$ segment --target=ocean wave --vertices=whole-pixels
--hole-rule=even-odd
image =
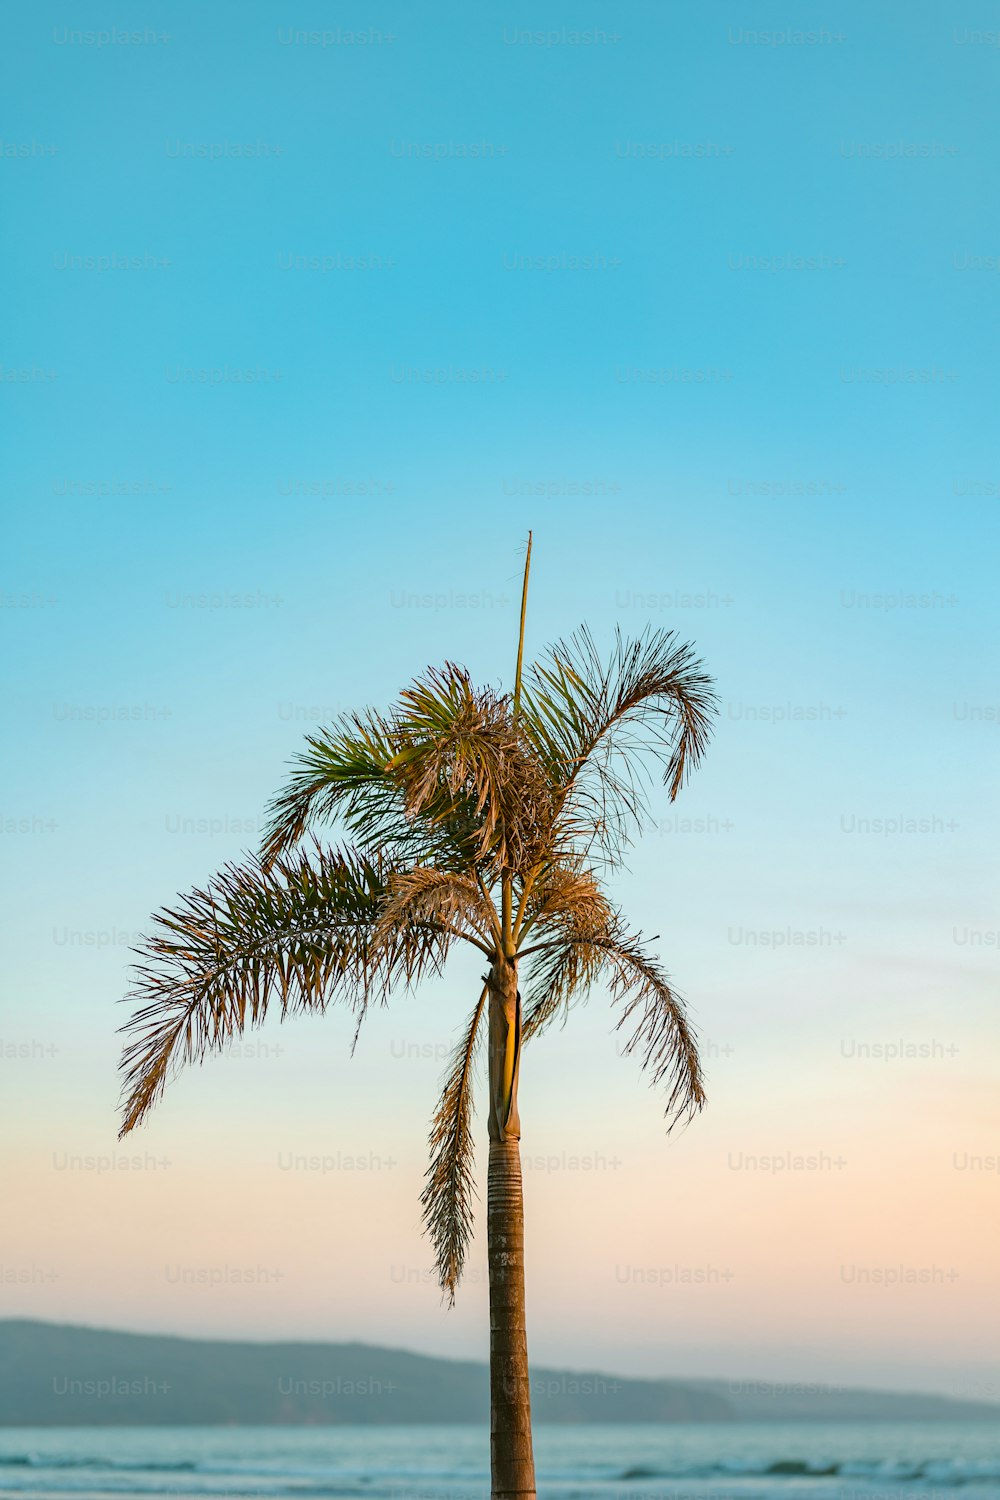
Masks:
[[[195,1471],[200,1467],[196,1462],[188,1460],[174,1461],[135,1462],[95,1456],[61,1458],[54,1455],[20,1454],[16,1455],[0,1455],[0,1467],[29,1467],[51,1469],[122,1469],[140,1472],[168,1472]]]
[[[371,1462],[358,1464],[302,1462],[290,1457],[170,1459],[145,1459],[95,1454],[49,1454],[25,1450],[0,1456],[0,1493],[122,1495],[195,1497],[258,1496],[273,1500],[344,1500],[348,1497],[391,1495],[396,1500],[411,1490],[441,1500],[488,1488],[488,1473],[476,1463],[447,1467]],[[1000,1485],[1000,1458],[927,1457],[902,1460],[897,1457],[835,1458],[823,1454],[775,1456],[766,1457],[636,1463],[622,1468],[600,1464],[572,1472],[572,1467],[539,1468],[539,1487],[564,1494],[581,1482],[589,1496],[613,1487],[688,1482],[695,1498],[701,1485],[712,1484],[717,1495],[727,1490],[727,1480],[738,1492],[757,1493],[761,1485],[791,1495],[795,1482],[852,1481],[863,1494],[868,1486],[912,1485],[924,1490]]]
[[[908,1461],[889,1459],[837,1460],[792,1457],[768,1460],[735,1460],[711,1464],[695,1464],[684,1467],[657,1467],[638,1465],[627,1468],[615,1476],[619,1482],[633,1482],[649,1479],[694,1480],[724,1478],[803,1479],[838,1477],[883,1482],[911,1483],[925,1481],[948,1486],[970,1483],[988,1483],[1000,1481],[1000,1462],[956,1459],[932,1459]]]

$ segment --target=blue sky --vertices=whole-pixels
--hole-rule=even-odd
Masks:
[[[469,1005],[472,971],[378,1019],[352,1063],[346,1019],[265,1035],[288,1052],[214,1061],[177,1084],[145,1135],[176,1162],[168,1174],[76,1179],[54,1166],[60,1152],[112,1150],[117,1038],[130,939],[153,909],[253,844],[264,805],[306,730],[343,708],[386,701],[416,672],[448,655],[494,683],[512,671],[521,547],[535,530],[528,652],[586,619],[599,639],[654,623],[694,639],[718,681],[723,708],[709,761],[674,809],[656,792],[652,828],[615,891],[660,947],[708,1039],[713,1108],[678,1141],[664,1142],[657,1107],[616,1051],[600,996],[525,1062],[525,1151],[622,1156],[622,1168],[545,1170],[533,1198],[536,1357],[636,1371],[890,1382],[998,1394],[984,1229],[998,1179],[955,1162],[996,1151],[995,899],[987,887],[1000,696],[996,667],[996,138],[990,111],[1000,59],[990,7],[665,5],[345,10],[250,3],[141,9],[39,4],[8,16],[0,164],[10,219],[2,348],[7,521],[1,584],[12,668],[6,697],[4,1127],[13,1146],[18,1232],[5,1265],[43,1269],[7,1308],[119,1326],[364,1338],[464,1354],[484,1348],[481,1285],[446,1318],[430,1285],[406,1286],[391,1268],[427,1266],[416,1214],[425,1130],[447,1044]],[[162,1266],[232,1264],[264,1196],[277,1286],[205,1300],[166,1291]],[[276,1149],[381,1150],[394,1176],[290,1184],[274,1170]],[[843,1173],[752,1183],[731,1161],[801,1147],[849,1157]],[[673,1302],[620,1267],[726,1265],[732,1280]],[[957,1271],[868,1304],[842,1267],[886,1264]],[[852,1047],[888,1043],[930,1047],[924,1058],[859,1062]],[[589,1228],[595,1191],[623,1242]],[[865,820],[909,820],[928,831],[871,831]]]

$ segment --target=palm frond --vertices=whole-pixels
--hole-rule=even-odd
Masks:
[[[385,771],[396,749],[388,721],[376,712],[361,714],[343,714],[332,726],[306,738],[306,748],[296,757],[286,787],[270,802],[261,858],[265,867],[289,852],[308,830],[342,813],[350,824],[352,812],[362,827],[369,827],[372,818],[379,824],[398,809],[399,789]]]
[[[453,1306],[473,1228],[473,1201],[476,1195],[474,1179],[474,1143],[471,1129],[473,1109],[473,1068],[479,1035],[479,1026],[489,989],[484,986],[478,1003],[456,1047],[433,1120],[429,1140],[431,1159],[421,1197],[424,1227],[434,1247],[441,1288]]]
[[[565,1019],[572,997],[583,998],[598,974],[601,962],[591,944],[594,937],[607,937],[616,931],[619,916],[600,886],[593,871],[579,863],[552,863],[532,890],[526,904],[526,918],[522,931],[541,951],[531,968],[523,1024],[525,1040],[540,1032],[561,1010]]]
[[[649,1074],[651,1086],[664,1086],[667,1092],[665,1111],[671,1129],[680,1120],[689,1120],[707,1102],[696,1037],[682,1001],[659,964],[643,950],[639,937],[620,932],[610,941],[597,940],[594,945],[604,953],[604,970],[610,974],[611,999],[622,1009],[617,1029],[631,1030],[624,1047],[625,1054],[638,1053],[641,1066]]]
[[[429,863],[452,870],[525,866],[546,824],[545,806],[552,798],[543,770],[513,729],[510,699],[474,685],[465,669],[449,663],[442,670],[431,669],[405,689],[391,715],[344,714],[329,728],[311,736],[295,761],[287,785],[271,803],[261,854],[265,865],[287,853],[312,827],[338,819],[356,846],[372,854],[383,853],[396,863]]]
[[[336,992],[361,1016],[372,997],[383,997],[396,980],[412,983],[426,972],[439,970],[453,937],[431,923],[409,925],[394,944],[373,942],[378,920],[387,899],[386,876],[358,851],[316,849],[311,857],[304,852],[265,868],[254,862],[228,866],[203,890],[196,890],[156,916],[153,932],[138,949],[137,982],[128,998],[139,1006],[123,1030],[129,1037],[123,1056],[124,1095],[122,1135],[139,1123],[162,1092],[171,1071],[179,1064],[196,1061],[262,1020],[273,1001],[283,1015],[300,1010],[323,1010]]]
[[[617,917],[603,931],[595,930],[583,935],[568,931],[539,945],[529,976],[528,1001],[523,1030],[525,1039],[540,1032],[561,1011],[565,1014],[572,999],[583,997],[598,978],[608,980],[613,1003],[621,1009],[617,1028],[629,1032],[623,1051],[627,1054],[638,1053],[653,1086],[665,1085],[667,1093],[665,1112],[671,1129],[679,1120],[691,1118],[706,1102],[696,1037],[682,1001],[672,988],[667,975],[642,946],[640,937],[626,932]]]
[[[511,698],[474,687],[466,670],[450,662],[441,669],[431,669],[401,694],[401,705],[392,722],[399,747],[389,767],[404,788],[407,814],[437,827],[457,824],[474,830],[475,860],[493,869],[520,870],[531,864],[547,834],[552,812],[552,793],[537,756],[528,752],[513,722]]]
[[[580,860],[569,861],[556,858],[546,866],[524,899],[524,920],[521,930],[525,937],[530,932],[540,933],[571,932],[579,938],[593,931],[605,931],[613,921],[615,913],[594,872]]]
[[[674,632],[651,629],[631,640],[616,631],[615,646],[607,663],[603,663],[591,633],[584,626],[567,640],[556,643],[527,673],[521,712],[524,728],[560,798],[560,822],[565,833],[580,846],[595,841],[612,861],[645,809],[643,778],[647,759],[662,763],[670,798],[674,799],[707,748],[716,701],[711,682],[689,644],[680,644]]]
[[[562,940],[554,939],[542,945],[542,955],[536,957],[529,970],[522,1024],[522,1038],[526,1042],[540,1033],[561,1013],[564,1023],[572,1001],[585,999],[592,985],[600,977],[602,957],[593,943],[567,935]]]
[[[402,932],[431,922],[440,925],[444,930],[472,941],[489,957],[493,956],[499,935],[495,912],[472,877],[429,867],[420,866],[398,872],[389,877],[385,901],[374,934],[375,944],[396,945]]]

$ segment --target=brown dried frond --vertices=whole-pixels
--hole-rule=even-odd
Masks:
[[[539,1032],[575,998],[583,998],[598,977],[609,981],[613,1003],[621,1008],[618,1028],[632,1028],[623,1049],[627,1054],[638,1052],[652,1085],[666,1084],[667,1094],[665,1114],[672,1125],[697,1113],[706,1101],[696,1038],[680,996],[672,989],[667,975],[643,948],[640,937],[626,932],[616,914],[606,928],[574,933],[571,927],[539,945],[531,966],[524,1026],[525,1039]]]
[[[615,910],[599,883],[593,870],[578,862],[573,864],[557,863],[550,865],[534,886],[527,902],[525,931],[540,929],[550,933],[553,929],[566,930],[581,938],[592,932],[606,932],[615,919]]]
[[[641,1067],[649,1073],[651,1086],[665,1085],[667,1092],[665,1111],[671,1128],[680,1120],[688,1120],[704,1106],[706,1099],[696,1035],[687,1015],[683,1001],[673,989],[665,972],[642,948],[640,937],[620,932],[612,943],[597,939],[594,945],[605,953],[604,971],[610,974],[612,999],[622,1007],[617,1029],[632,1028],[624,1047],[626,1054],[639,1053]]]
[[[510,697],[474,687],[466,670],[450,663],[440,670],[432,669],[402,693],[402,705],[392,722],[398,748],[388,768],[403,788],[407,814],[444,826],[459,817],[471,831],[477,858],[496,870],[517,871],[529,869],[543,851],[555,809],[552,791],[545,770],[532,746],[514,725]]]
[[[489,989],[484,986],[478,1003],[456,1048],[432,1123],[429,1139],[431,1157],[421,1198],[424,1226],[434,1246],[440,1286],[453,1306],[473,1228],[473,1201],[476,1195],[474,1179],[474,1143],[471,1129],[473,1109],[472,1076],[481,1019]]]
[[[489,957],[496,949],[497,928],[495,910],[484,897],[476,881],[468,876],[427,867],[417,867],[411,870],[396,872],[389,878],[385,902],[374,932],[374,944],[395,944],[400,932],[415,924],[419,926],[429,921],[442,925],[447,931],[474,939]]]

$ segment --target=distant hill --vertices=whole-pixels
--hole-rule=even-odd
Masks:
[[[126,1333],[24,1320],[0,1320],[0,1426],[109,1425],[299,1425],[419,1423],[485,1423],[488,1418],[488,1378],[485,1364],[447,1360],[361,1344],[227,1342]],[[628,1379],[602,1374],[533,1369],[532,1406],[538,1423],[811,1420],[998,1420],[1000,1407],[939,1397],[769,1383]]]

